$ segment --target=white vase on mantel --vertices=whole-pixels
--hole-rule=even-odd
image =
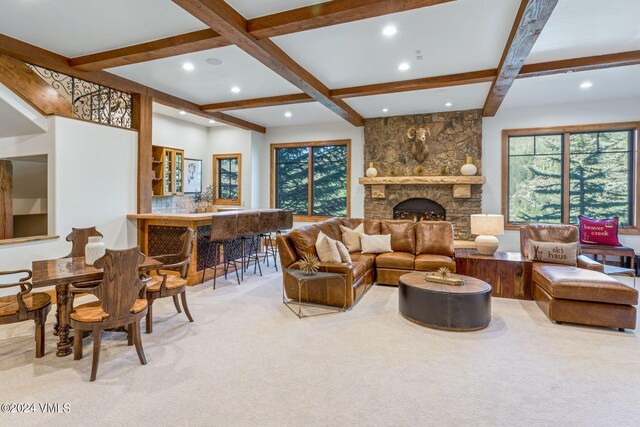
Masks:
[[[366,171],[366,176],[372,178],[377,176],[378,175],[378,171],[377,170],[374,166],[374,162],[370,162],[369,167]]]
[[[85,248],[85,261],[86,265],[92,266],[95,262],[98,259],[105,255],[106,249],[105,245],[100,236],[92,236],[88,238],[88,242]]]
[[[461,175],[466,176],[472,176],[476,175],[477,171],[477,167],[473,164],[473,161],[471,156],[467,156],[466,159],[466,163],[460,168]]]

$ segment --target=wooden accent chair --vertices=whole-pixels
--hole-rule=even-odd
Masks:
[[[97,231],[96,227],[90,227],[88,228],[72,228],[72,232],[66,236],[66,241],[71,242],[72,244],[72,249],[69,255],[64,258],[77,257],[85,257],[85,246],[87,245],[89,237],[99,236],[100,237],[104,237],[101,233]]]
[[[5,324],[16,323],[28,320],[35,320],[36,359],[44,356],[45,350],[45,335],[44,328],[47,315],[51,309],[51,298],[49,294],[45,293],[31,293],[32,286],[29,281],[33,273],[29,270],[10,271],[0,272],[0,276],[23,274],[27,276],[20,278],[17,283],[3,284],[0,285],[0,289],[4,289],[12,287],[19,287],[20,291],[15,295],[0,297],[0,324]]]
[[[139,264],[144,261],[145,257],[137,247],[124,250],[111,250],[107,249],[105,255],[95,262],[94,267],[104,269],[104,275],[101,283],[93,287],[71,288],[72,298],[75,294],[86,293],[94,295],[99,300],[75,306],[70,316],[70,324],[74,329],[74,359],[79,361],[82,357],[82,347],[83,331],[92,331],[93,337],[93,361],[90,381],[95,381],[98,367],[101,347],[101,335],[103,330],[117,328],[126,326],[128,331],[128,345],[135,345],[140,362],[144,365],[147,363],[143,350],[140,333],[140,321],[147,313],[147,299],[140,297],[140,293],[145,287],[140,278],[138,268]]]
[[[179,295],[182,300],[182,305],[187,316],[190,322],[194,321],[189,311],[186,297],[187,277],[195,235],[194,229],[188,228],[181,237],[182,247],[178,254],[154,255],[154,259],[158,260],[164,264],[161,269],[156,270],[157,276],[153,277],[147,284],[147,293],[148,309],[146,317],[146,334],[152,333],[153,314],[152,309],[153,303],[156,299],[168,297],[172,297],[178,313],[182,313],[178,299]],[[172,271],[177,271],[180,275],[170,274],[166,273]]]

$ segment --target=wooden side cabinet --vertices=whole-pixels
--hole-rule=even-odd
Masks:
[[[491,296],[517,299],[532,300],[531,286],[532,262],[519,253],[515,252],[497,252],[493,255],[480,255],[474,250],[461,250],[456,252],[456,272],[465,275],[477,278],[486,282],[492,286]]]
[[[184,152],[183,150],[157,146],[153,146],[152,150],[153,158],[152,187],[154,196],[180,195],[184,194]]]

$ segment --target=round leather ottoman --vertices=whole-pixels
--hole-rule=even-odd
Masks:
[[[491,285],[481,280],[467,276],[457,275],[465,280],[465,286],[456,286],[429,282],[424,277],[424,273],[408,273],[399,278],[399,311],[406,318],[411,321],[431,328],[455,331],[473,331],[482,329],[488,326],[491,320]]]

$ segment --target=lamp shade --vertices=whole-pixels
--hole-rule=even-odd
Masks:
[[[503,215],[497,215],[478,214],[474,215],[471,215],[471,233],[475,235],[484,235],[495,236],[504,234],[504,219]]]

